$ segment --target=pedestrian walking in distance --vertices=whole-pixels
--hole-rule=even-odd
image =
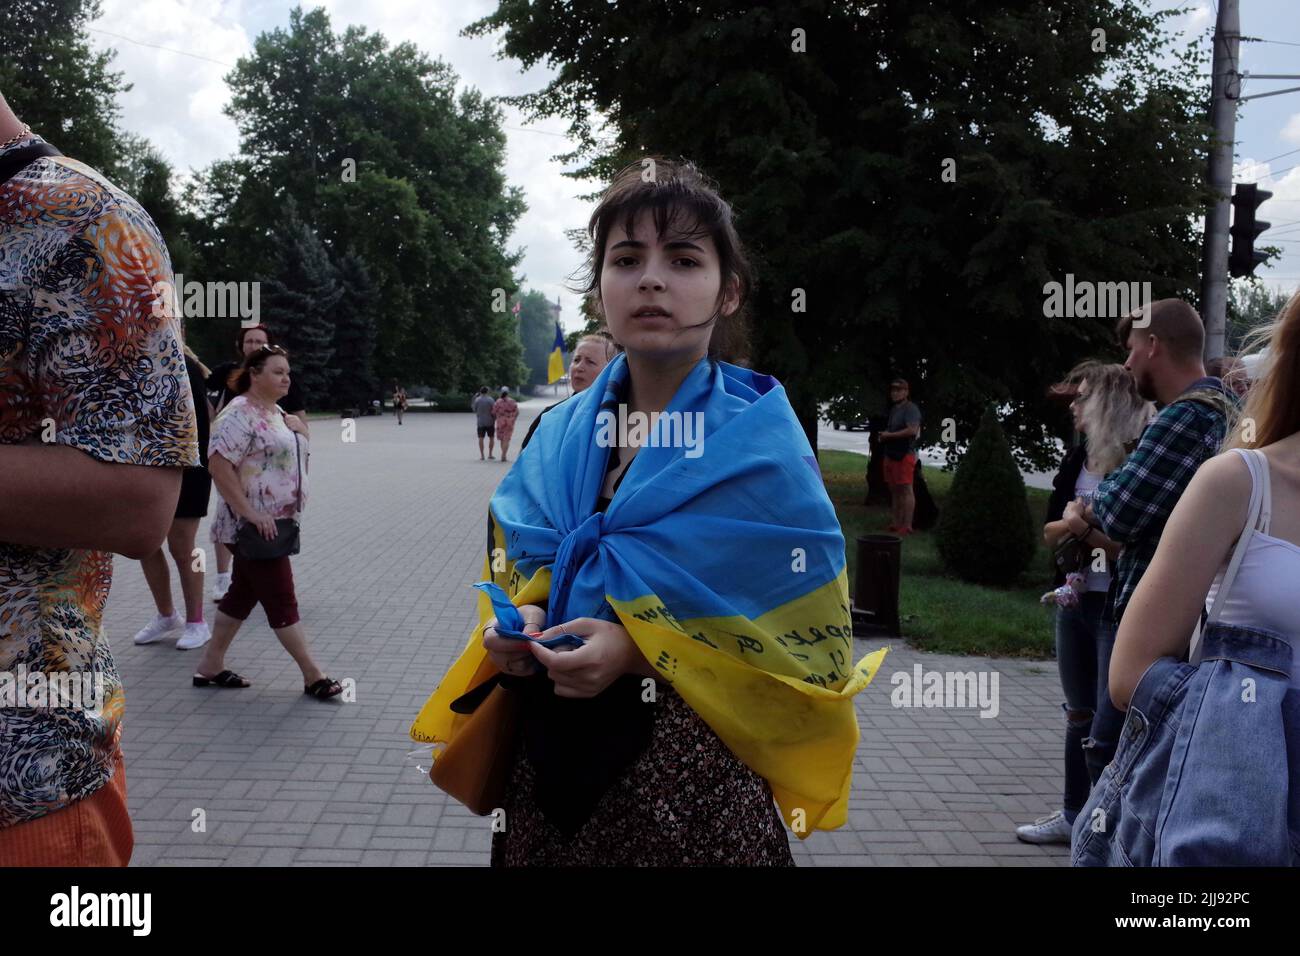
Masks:
[[[483,443],[485,437],[488,442],[487,459],[495,459],[495,434],[494,400],[490,397],[488,386],[482,386],[472,403],[472,409],[476,416],[476,423],[480,460],[485,460]]]

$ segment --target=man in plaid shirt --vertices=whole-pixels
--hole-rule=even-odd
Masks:
[[[1196,309],[1179,299],[1164,299],[1151,304],[1148,325],[1139,310],[1121,319],[1116,332],[1129,354],[1125,367],[1130,371],[1142,396],[1163,406],[1142,434],[1135,451],[1098,488],[1089,507],[1074,501],[1065,512],[1098,527],[1104,535],[1122,544],[1098,637],[1099,676],[1106,677],[1117,628],[1127,603],[1153,557],[1168,517],[1199,466],[1218,452],[1237,406],[1236,400],[1219,379],[1207,375],[1203,364],[1204,326]],[[1093,720],[1090,738],[1084,742],[1090,774],[1094,783],[1114,754],[1124,715],[1111,703],[1106,681],[1099,687],[1099,706]]]

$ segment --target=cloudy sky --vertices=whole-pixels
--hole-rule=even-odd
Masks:
[[[287,25],[293,3],[276,0],[102,0],[103,16],[90,25],[92,42],[118,51],[114,65],[134,89],[120,97],[123,127],[148,137],[179,170],[200,168],[237,150],[237,133],[234,123],[221,112],[230,95],[223,78],[239,58],[249,54],[257,34]],[[572,148],[562,119],[526,125],[521,113],[505,107],[508,145],[505,173],[508,183],[522,188],[529,208],[518,224],[510,244],[527,250],[521,267],[528,287],[542,291],[552,301],[560,299],[565,330],[577,327],[579,298],[568,291],[569,277],[582,265],[580,255],[563,234],[565,229],[584,226],[592,205],[573,198],[595,186],[561,176],[566,168],[550,158]],[[462,87],[473,86],[491,97],[541,90],[552,74],[541,67],[523,73],[517,61],[496,59],[497,40],[460,38],[460,29],[496,8],[494,0],[316,0],[329,14],[336,33],[353,23],[383,34],[392,43],[410,41],[434,58],[444,59],[459,75]]]
[[[181,170],[198,168],[234,152],[238,144],[234,124],[221,112],[230,95],[222,78],[261,32],[286,25],[292,4],[283,0],[103,0],[103,16],[91,24],[92,42],[117,50],[116,67],[134,87],[121,98],[124,128],[148,137]],[[526,249],[522,267],[528,286],[560,300],[566,330],[577,326],[578,299],[565,289],[581,258],[564,236],[564,230],[585,225],[591,207],[574,196],[591,188],[561,175],[563,167],[550,158],[571,148],[562,119],[527,125],[516,111],[507,108],[507,180],[523,189],[529,209],[519,223],[511,242]],[[495,0],[315,0],[329,12],[335,31],[354,23],[384,34],[391,42],[410,41],[455,69],[464,84],[493,96],[535,91],[545,85],[551,72],[541,65],[523,73],[516,61],[496,59],[496,38],[462,38],[460,29],[496,8]],[[1288,251],[1265,275],[1270,284],[1291,290],[1300,285],[1300,95],[1296,93],[1244,103],[1237,127],[1238,181],[1257,180],[1274,194],[1260,215],[1274,225],[1264,238]],[[1300,73],[1300,23],[1294,15],[1296,0],[1242,0],[1242,35],[1268,41],[1242,43],[1242,69],[1255,73]],[[1192,0],[1193,10],[1175,23],[1191,37],[1203,35],[1214,19],[1213,0]],[[1243,95],[1300,84],[1257,80],[1247,82]]]
[[[1261,187],[1275,195],[1260,207],[1260,218],[1271,223],[1273,227],[1261,236],[1261,244],[1277,245],[1285,252],[1268,270],[1256,270],[1270,286],[1292,293],[1300,286],[1300,91],[1242,103],[1236,128],[1237,166],[1233,179],[1238,182],[1258,181]],[[1242,37],[1259,38],[1241,43],[1241,71],[1254,74],[1300,74],[1300,26],[1296,0],[1240,0]],[[1248,96],[1300,86],[1300,80],[1280,81],[1246,79],[1241,96]],[[1205,25],[1211,24],[1213,14],[1204,12]]]

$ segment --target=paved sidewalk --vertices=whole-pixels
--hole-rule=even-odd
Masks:
[[[326,704],[304,697],[297,669],[256,610],[233,644],[227,663],[255,683],[247,690],[194,689],[189,685],[198,652],[177,652],[169,642],[136,648],[130,637],[153,616],[152,603],[137,564],[118,556],[106,622],[128,695],[124,736],[131,810],[136,832],[135,865],[486,865],[491,821],[473,816],[433,787],[410,755],[409,724],[468,636],[474,604],[469,586],[481,569],[486,503],[505,470],[499,461],[478,461],[472,414],[411,413],[400,428],[392,416],[357,419],[356,443],[343,443],[338,420],[312,421],[311,495],[303,531],[303,553],[293,560],[300,605],[313,653],[332,677],[357,681],[354,704]],[[791,843],[800,865],[1061,865],[1069,862],[1067,849],[1021,845],[1012,828],[1059,805],[1061,734],[1060,692],[1053,663],[929,656],[897,645],[871,688],[856,699],[862,728],[848,827]],[[971,710],[895,709],[890,705],[891,675],[918,663],[929,670],[992,671],[1000,674],[1000,713],[990,720]],[[522,408],[515,443],[545,403],[534,400]],[[209,549],[209,573],[216,569],[204,521],[198,542]],[[880,644],[857,641],[859,656]]]

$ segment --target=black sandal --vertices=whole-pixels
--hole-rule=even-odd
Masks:
[[[322,700],[326,700],[341,694],[343,689],[340,683],[330,678],[326,677],[320,679],[309,686],[304,684],[304,693]]]
[[[223,688],[245,688],[251,686],[251,682],[230,670],[224,670],[213,677],[204,677],[195,673],[193,677],[193,687],[199,687],[215,686]]]

